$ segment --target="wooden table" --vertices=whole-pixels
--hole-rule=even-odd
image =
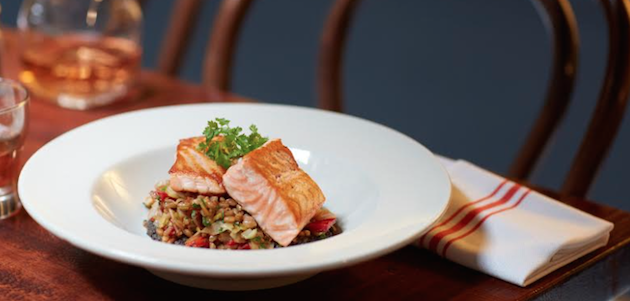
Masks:
[[[52,235],[40,226],[23,210],[17,216],[0,222],[0,300],[71,300],[106,299],[157,300],[163,297],[184,300],[189,297],[209,299],[231,297],[246,300],[263,300],[259,298],[303,298],[316,300],[357,299],[380,300],[519,300],[534,298],[553,300],[608,299],[630,285],[630,213],[580,199],[570,199],[566,203],[616,224],[608,245],[558,270],[526,288],[522,288],[447,261],[426,251],[409,246],[380,258],[343,269],[321,273],[305,281],[278,289],[237,293],[213,292],[185,287],[162,280],[143,269],[105,259],[76,248]],[[24,160],[31,156],[42,145],[70,129],[102,117],[131,110],[165,105],[209,101],[251,101],[234,95],[205,95],[199,87],[144,71],[140,77],[140,89],[123,102],[109,107],[83,112],[62,109],[34,98],[31,104],[31,123],[23,155]],[[5,33],[5,43],[8,50],[3,58],[5,77],[14,77],[17,66],[11,57],[15,51],[12,34]]]

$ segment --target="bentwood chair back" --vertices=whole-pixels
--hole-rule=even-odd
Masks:
[[[158,72],[166,75],[175,76],[180,69],[186,49],[190,42],[191,37],[202,6],[202,0],[176,0],[171,9],[172,12],[169,20],[169,24],[160,48],[160,52],[158,57],[157,68]],[[137,0],[144,9],[150,0]]]
[[[561,196],[584,197],[594,179],[598,169],[614,140],[622,119],[628,99],[630,80],[630,57],[629,6],[628,0],[601,0],[609,31],[609,50],[606,74],[592,119],[561,190]],[[527,180],[547,143],[566,112],[570,102],[577,70],[578,54],[578,30],[574,13],[568,0],[532,0],[542,18],[549,27],[553,42],[553,67],[544,105],[510,169],[509,176],[517,180]],[[319,93],[318,98],[320,107],[336,111],[343,111],[342,57],[348,29],[353,15],[361,0],[336,0],[324,25],[320,49],[320,62],[318,76]]]
[[[629,92],[630,80],[630,37],[629,0],[600,0],[609,28],[609,49],[606,73],[590,124],[566,177],[561,192],[562,196],[584,197],[592,183],[602,162],[614,140],[624,114]],[[570,103],[578,67],[578,52],[579,46],[578,29],[573,11],[568,0],[532,0],[544,22],[549,28],[553,43],[553,66],[544,104],[534,124],[511,166],[508,176],[516,180],[526,181],[537,163],[543,150],[561,121]],[[343,111],[342,60],[348,29],[360,0],[335,0],[324,25],[321,39],[319,65],[317,77],[319,107],[335,111]],[[210,95],[219,95],[230,90],[231,71],[239,30],[252,0],[223,0],[215,18],[204,61],[203,86]],[[179,68],[185,47],[201,8],[202,0],[177,0],[174,5],[172,17],[159,60],[159,71],[173,76]]]
[[[566,196],[584,196],[596,175],[601,163],[605,158],[619,130],[626,108],[630,91],[630,0],[601,0],[607,22],[609,38],[607,68],[597,103],[585,136],[582,140],[581,145],[564,182],[561,193]]]
[[[235,52],[236,40],[243,19],[252,1],[248,0],[222,0],[215,19],[211,32],[204,63],[203,83],[206,88],[214,94],[216,92],[227,91],[229,87],[233,57]],[[172,12],[166,34],[162,42],[158,59],[157,68],[158,72],[171,76],[175,76],[181,67],[185,52],[188,46],[197,21],[204,4],[203,0],[176,0],[173,5]],[[140,5],[145,5],[149,0],[140,0]]]

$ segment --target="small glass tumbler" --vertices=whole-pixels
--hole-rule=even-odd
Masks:
[[[140,44],[142,14],[139,4],[134,0],[23,0],[18,17],[18,26],[20,34],[21,46],[20,60],[22,67],[19,78],[34,96],[54,103],[62,107],[77,110],[84,110],[109,104],[122,98],[129,90],[137,78],[140,67],[142,50]]]
[[[21,207],[16,188],[19,166],[19,153],[21,152],[27,128],[28,120],[28,112],[29,96],[27,90],[21,85],[14,81],[0,78],[0,220],[16,214]]]

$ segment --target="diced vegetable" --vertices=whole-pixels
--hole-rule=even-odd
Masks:
[[[225,231],[225,230],[223,227],[223,222],[215,222],[211,224],[210,229],[210,235],[216,235],[221,233]]]
[[[305,228],[315,233],[323,233],[328,231],[334,224],[336,220],[337,219],[323,219],[325,220],[320,220],[312,222],[306,225]]]
[[[158,221],[158,226],[159,228],[163,228],[167,225],[170,220],[170,215],[166,214],[162,214]]]
[[[224,212],[218,212],[218,214],[217,212],[213,218],[213,221],[219,220],[223,220],[224,216],[225,216]]]
[[[229,231],[231,232],[235,229],[233,225],[233,224],[221,222],[221,229],[225,231]]]
[[[249,243],[238,243],[238,242],[234,240],[230,240],[230,241],[226,243],[226,246],[231,247],[229,248],[235,247],[238,249],[244,250],[247,249],[251,249]]]
[[[158,200],[162,202],[166,200],[168,196],[169,195],[165,192],[160,191],[156,191],[157,197],[158,195]]]
[[[144,204],[146,208],[151,208],[151,207],[155,201],[156,200],[150,197],[147,197],[145,200]]]
[[[175,191],[169,186],[168,185],[165,191],[168,196],[174,199],[182,198],[184,196],[180,193]]]
[[[158,215],[159,209],[159,203],[154,201],[149,209],[148,217],[149,216],[154,217]]]
[[[198,235],[192,237],[187,240],[186,239],[185,245],[191,247],[209,248],[209,241],[207,237],[203,237],[203,236]]]
[[[241,236],[246,239],[251,239],[255,237],[256,237],[257,231],[256,229],[248,229],[241,233]]]

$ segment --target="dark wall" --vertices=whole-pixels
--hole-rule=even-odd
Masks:
[[[438,153],[455,158],[464,158],[497,172],[506,172],[543,101],[551,60],[551,44],[534,5],[529,1],[476,0],[472,1],[364,0],[353,24],[344,64],[345,94],[348,113],[380,122],[408,134]],[[274,0],[255,2],[248,16],[239,43],[234,80],[234,90],[238,93],[267,102],[315,106],[315,79],[318,40],[323,21],[332,1],[312,0],[308,1]],[[571,109],[534,176],[535,183],[554,188],[559,188],[586,127],[597,96],[605,66],[607,43],[605,22],[597,0],[573,0],[573,5],[579,24],[581,42],[579,76]],[[626,173],[630,168],[630,124],[626,121],[589,197],[630,211],[630,199],[624,186],[630,184],[630,176]],[[151,0],[145,9],[144,67],[155,67],[158,49],[166,27],[173,0]],[[182,79],[198,82],[203,54],[213,17],[219,1],[207,1],[204,8],[181,74]],[[3,6],[2,22],[13,27],[20,0],[0,0]]]

